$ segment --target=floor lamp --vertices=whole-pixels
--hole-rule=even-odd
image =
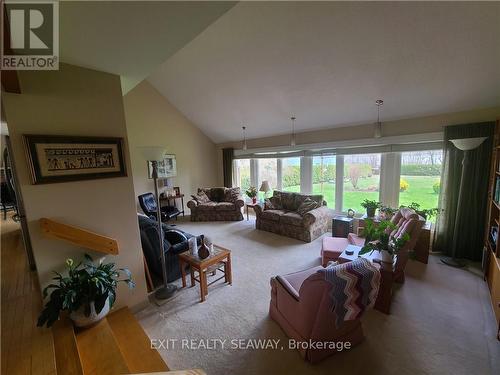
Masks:
[[[452,245],[452,257],[444,257],[440,259],[446,265],[458,268],[464,267],[466,263],[462,260],[457,258],[456,256],[458,240],[457,236],[459,231],[458,224],[462,209],[462,198],[467,170],[470,163],[469,157],[470,151],[475,149],[481,145],[487,137],[477,137],[473,138],[454,139],[450,140],[457,149],[463,151],[462,168],[456,214],[455,218]]]
[[[164,241],[161,218],[161,209],[158,190],[158,162],[163,160],[166,153],[165,147],[142,147],[142,152],[145,159],[149,162],[151,162],[152,172],[152,176],[154,184],[154,192],[156,201],[158,233],[159,237],[162,270],[163,282],[163,286],[154,291],[155,298],[159,300],[164,300],[172,297],[177,288],[174,284],[168,284],[165,254],[164,247]]]

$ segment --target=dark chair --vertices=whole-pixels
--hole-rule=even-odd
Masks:
[[[138,213],[138,220],[139,224],[142,248],[146,263],[153,282],[154,286],[159,286],[163,281],[161,259],[157,222],[153,219]],[[162,229],[164,236],[164,249],[166,257],[167,275],[167,281],[171,282],[181,278],[181,272],[178,259],[178,255],[183,252],[189,250],[188,241],[193,235],[172,227],[166,224],[162,224]]]
[[[7,211],[11,210],[15,210],[17,215],[17,206],[15,197],[12,193],[8,186],[7,182],[2,182],[1,185],[1,203],[4,219],[4,221],[7,217]]]
[[[155,197],[153,193],[146,193],[138,196],[139,203],[144,213],[151,218],[156,219],[157,211],[157,202]],[[175,217],[176,219],[180,212],[175,206],[163,206],[160,208],[161,212],[161,221],[165,222]]]

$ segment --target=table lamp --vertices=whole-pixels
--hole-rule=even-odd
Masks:
[[[263,180],[260,188],[259,191],[264,192],[264,197],[267,198],[267,193],[272,190],[271,189],[267,180]]]

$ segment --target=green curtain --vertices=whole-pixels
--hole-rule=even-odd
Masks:
[[[445,126],[444,137],[444,161],[441,179],[441,190],[439,200],[440,213],[436,223],[436,235],[433,247],[433,251],[440,251],[447,255],[452,256],[453,244],[456,244],[456,258],[462,258],[476,261],[481,260],[483,245],[487,204],[488,188],[495,122],[485,122],[481,123],[449,126]],[[461,177],[463,167],[462,163],[464,152],[456,148],[450,141],[451,139],[470,138],[472,137],[488,137],[479,147],[474,150],[469,151],[467,166],[465,170],[461,207],[460,212],[457,212]]]
[[[223,157],[223,174],[224,186],[227,187],[232,187],[233,167],[234,153],[234,149],[232,148],[224,148],[222,149]]]

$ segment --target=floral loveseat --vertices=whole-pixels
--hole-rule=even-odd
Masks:
[[[244,205],[244,201],[241,195],[239,187],[234,188],[218,187],[213,188],[198,188],[198,195],[192,195],[192,200],[188,201],[187,205],[191,212],[191,221],[238,221],[243,220],[242,208]]]
[[[256,228],[262,230],[271,232],[301,240],[306,242],[310,242],[328,231],[328,226],[331,215],[327,207],[322,195],[308,195],[295,193],[281,192],[275,190],[272,198],[266,201],[264,207],[258,206],[255,207],[256,217]]]

